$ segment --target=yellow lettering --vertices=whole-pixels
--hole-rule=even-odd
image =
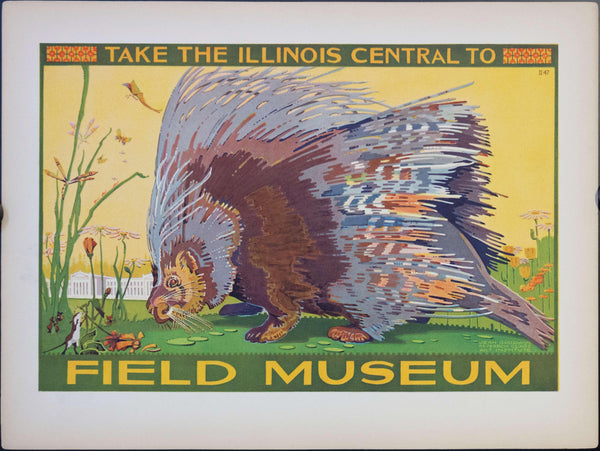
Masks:
[[[275,63],[275,61],[273,60],[268,59],[267,54],[267,49],[266,47],[262,47],[261,49],[262,53],[262,62],[265,63]]]
[[[190,385],[192,381],[188,380],[176,380],[170,378],[170,361],[161,361],[161,385]]]
[[[477,48],[466,48],[466,52],[467,50],[470,54],[470,63],[473,64],[474,64],[475,55],[473,54],[479,49]]]
[[[407,64],[410,64],[411,62],[411,52],[412,52],[416,49],[412,48],[404,48],[400,49],[406,54],[406,60]]]
[[[421,64],[422,59],[426,64],[430,64],[429,59],[428,61],[427,56],[430,54],[429,49],[425,48],[418,48],[417,51],[417,64]]]
[[[300,54],[301,60],[302,58],[303,63],[311,64],[312,63],[317,59],[318,55],[316,51],[312,48],[308,47],[303,49]],[[307,55],[308,53],[312,54],[308,57]]]
[[[134,62],[130,52],[126,46],[120,56],[117,62],[121,62],[123,59],[127,59],[129,63],[130,62],[132,63]]]
[[[154,365],[154,361],[143,361],[119,361],[119,385],[153,385],[155,381],[151,380],[131,380],[128,378],[129,374],[141,374],[154,373],[154,368],[133,368],[134,366],[143,365]]]
[[[386,48],[385,53],[385,60],[387,65],[391,61],[389,60],[394,59],[396,63],[400,63],[400,50],[397,48],[393,49],[391,48]]]
[[[158,46],[153,48],[153,62],[156,63],[166,63],[167,61],[166,57],[167,55],[167,47],[163,46]]]
[[[254,63],[256,64],[260,62],[257,60],[253,60],[251,57],[251,47],[246,47],[246,63]]]
[[[194,49],[195,51],[195,61],[197,64],[200,60],[200,56],[204,56],[205,58],[205,62],[210,64],[211,60],[211,56],[210,47],[206,47],[205,51],[201,51],[198,46]]]
[[[326,61],[329,63],[336,64],[340,62],[341,60],[340,50],[341,49],[333,47],[335,48],[328,48],[327,51],[328,60]]]
[[[364,48],[356,48],[352,50],[351,55],[352,60],[356,62],[357,63],[363,64],[367,62],[367,61],[366,57],[365,59],[359,58],[358,54],[359,52],[363,53],[368,51]]]
[[[383,57],[384,53],[382,48],[371,48],[369,53],[370,55],[370,63],[373,64],[383,64]]]
[[[484,48],[480,53],[480,58],[483,63],[488,64],[489,64],[495,60],[496,55],[494,50],[490,48]],[[486,59],[485,55],[487,51],[488,52],[492,55],[490,57]]]
[[[346,361],[346,368],[344,376],[340,379],[332,379],[328,376],[327,369],[327,361],[318,361],[318,374],[322,381],[329,385],[341,385],[349,381],[354,375],[354,361]]]
[[[311,385],[311,379],[312,361],[303,361],[292,373],[288,374],[282,369],[278,362],[274,361],[265,361],[266,381],[266,385],[272,385],[272,376],[273,370],[277,373],[286,384],[288,384],[300,374],[303,372],[303,385]]]
[[[226,362],[216,361],[197,361],[197,385],[221,385],[226,383],[234,379],[236,375],[236,371],[234,367]],[[227,371],[227,375],[221,379],[210,381],[207,380],[206,376],[207,368],[209,365],[222,367]]]
[[[443,64],[445,64],[445,61],[439,49],[436,49],[434,56],[432,60],[432,64],[433,64],[437,61],[439,61]]]
[[[106,46],[105,49],[109,51],[109,54],[110,62],[114,62],[115,54],[113,53],[121,47],[117,46]]]
[[[108,360],[104,360],[106,361],[103,361],[103,385],[108,385],[112,384],[112,361]]]
[[[365,378],[361,379],[361,381],[368,384],[377,385],[381,385],[386,384],[393,380],[394,374],[392,370],[388,369],[393,367],[393,363],[382,361],[371,361],[367,362],[361,366],[361,372],[367,376],[381,377],[381,379],[369,379]],[[384,368],[375,367],[375,365],[388,367],[388,368]]]
[[[485,385],[491,385],[492,381],[492,371],[497,375],[504,384],[508,382],[520,371],[522,372],[521,381],[522,385],[530,385],[530,361],[523,361],[513,369],[511,373],[507,375],[500,367],[497,362],[493,361],[485,361]]]
[[[214,50],[214,62],[217,63],[226,63],[228,62],[227,57],[227,48],[225,47],[215,47]]]
[[[94,375],[98,375],[98,369],[82,369],[78,367],[83,366],[98,366],[98,361],[94,361],[82,360],[73,361],[69,360],[67,366],[67,384],[71,385],[76,384],[76,376],[85,374]]]
[[[284,56],[283,54],[284,59],[284,63],[288,63],[288,56],[296,63],[300,62],[299,61],[299,51],[297,47],[293,49],[285,46],[284,51]]]
[[[446,56],[446,60],[447,64],[459,64],[459,61],[457,60],[452,60],[452,50],[451,48],[447,48]]]
[[[433,380],[414,380],[410,378],[411,375],[416,374],[435,374],[435,368],[427,369],[421,369],[413,368],[413,366],[435,366],[436,361],[400,361],[400,385],[435,385],[437,381]]]
[[[136,62],[140,62],[140,58],[142,58],[147,62],[149,63],[150,61],[147,57],[145,53],[149,48],[150,47],[144,47],[144,48],[140,50],[140,48],[136,46],[135,53],[136,56],[135,57]]]
[[[471,368],[469,376],[463,380],[458,380],[453,377],[452,372],[452,361],[443,361],[443,375],[446,380],[450,383],[454,385],[467,385],[473,383],[477,379],[479,366],[479,362],[475,361],[471,361]]]
[[[182,52],[182,62],[185,63],[187,62],[188,51],[193,49],[192,48],[191,46],[179,46],[176,48]]]

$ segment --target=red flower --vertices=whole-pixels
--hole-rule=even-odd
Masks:
[[[88,257],[92,257],[93,255],[94,248],[95,248],[97,244],[94,239],[90,237],[86,237],[83,242],[84,249]]]

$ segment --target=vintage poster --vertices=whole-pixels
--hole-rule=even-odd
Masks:
[[[598,187],[598,12],[595,4],[550,2],[9,2],[2,4],[1,380],[1,445],[7,449],[346,449],[593,448],[598,442],[598,251],[596,191]]]
[[[40,45],[41,139],[39,390],[166,391],[373,391],[556,390],[559,334],[557,184],[557,46],[536,44],[394,45],[271,45],[46,43]]]

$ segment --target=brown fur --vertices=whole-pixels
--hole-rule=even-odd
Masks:
[[[270,301],[283,315],[278,315],[281,322],[271,326],[259,337],[261,342],[278,340],[300,319],[302,301],[314,298],[319,291],[300,270],[299,259],[315,259],[319,254],[302,218],[290,208],[282,192],[272,187],[264,186],[247,197],[250,204],[256,211],[262,222],[262,235],[251,238],[248,246],[251,263],[265,272],[267,283],[267,291]]]

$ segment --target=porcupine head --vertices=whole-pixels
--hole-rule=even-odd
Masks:
[[[451,98],[422,99],[395,108],[381,107],[352,85],[324,81],[303,71],[192,69],[185,73],[174,90],[165,112],[159,140],[154,185],[148,219],[148,234],[154,269],[154,287],[147,305],[158,322],[173,321],[184,328],[205,305],[212,309],[231,293],[243,302],[262,307],[268,315],[264,323],[245,334],[248,341],[263,342],[278,340],[297,324],[303,312],[345,317],[349,325],[332,327],[328,336],[341,341],[380,340],[397,325],[457,312],[473,317],[486,316],[518,331],[543,350],[554,334],[543,315],[514,292],[492,278],[487,270],[502,260],[501,235],[486,228],[481,218],[490,215],[489,199],[498,195],[487,188],[489,177],[481,160],[490,155],[487,130],[473,107]]]

